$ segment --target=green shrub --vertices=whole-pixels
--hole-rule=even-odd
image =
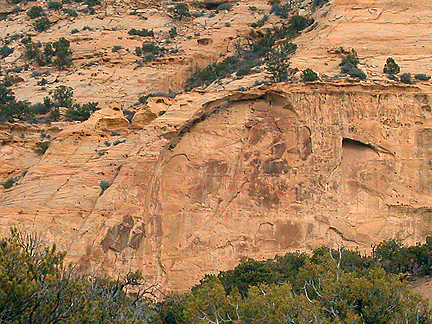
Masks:
[[[33,19],[44,16],[45,14],[45,13],[42,7],[37,5],[32,7],[27,11],[27,16],[32,19]]]
[[[383,72],[390,75],[394,75],[399,73],[400,72],[400,68],[393,58],[389,57],[387,60],[385,65],[383,69]]]
[[[37,59],[40,55],[41,54],[40,47],[43,45],[36,43],[34,43],[29,37],[23,39],[22,42],[24,46],[24,57],[28,60],[33,60]]]
[[[89,8],[93,8],[91,7],[96,6],[101,5],[101,1],[99,0],[84,0],[84,2]]]
[[[166,48],[158,46],[157,44],[153,43],[144,43],[141,47],[137,47],[135,50],[135,54],[138,56],[144,56],[149,54],[158,55],[164,55],[162,54],[166,53]]]
[[[344,56],[340,64],[338,65],[343,66],[349,64],[355,67],[359,64],[359,59],[357,53],[353,48],[348,54],[349,55]]]
[[[44,17],[37,19],[34,24],[34,26],[35,30],[41,32],[46,30],[49,29],[50,25],[50,22],[48,18]]]
[[[112,47],[112,52],[117,52],[121,49],[123,49],[123,47],[118,45],[116,45]]]
[[[303,30],[312,24],[315,21],[312,19],[310,19],[303,16],[297,15],[295,15],[290,18],[289,23],[290,26],[289,29],[294,31],[297,32]]]
[[[314,71],[312,69],[308,68],[309,69],[304,70],[301,75],[301,79],[306,82],[310,82],[318,80],[319,78],[318,74]]]
[[[173,19],[182,20],[191,16],[188,5],[184,3],[178,3],[173,7],[171,9],[170,7],[168,11]]]
[[[68,8],[64,8],[61,10],[69,16],[67,17],[77,17],[78,15],[77,11],[73,9]]]
[[[7,46],[7,45],[3,45],[5,46],[0,47],[0,56],[1,58],[5,58],[11,54],[13,53],[14,49]]]
[[[71,87],[63,86],[59,86],[55,88],[52,94],[54,107],[63,107],[70,108],[72,107],[74,103],[73,94],[73,88]]]
[[[258,20],[258,21],[251,24],[251,27],[255,28],[259,28],[263,27],[266,22],[268,21],[269,17],[268,15],[264,15],[262,19]]]
[[[276,48],[271,50],[270,54],[266,58],[266,70],[272,75],[271,80],[275,82],[280,82],[287,81],[289,74],[288,69],[290,64],[289,59],[291,54],[295,52],[297,48],[297,45],[292,43],[283,43]]]
[[[69,266],[64,262],[65,253],[58,251],[55,245],[47,247],[37,234],[28,234],[12,228],[10,236],[0,239],[0,268],[4,269],[0,283],[0,310],[2,323],[59,323],[70,324],[74,323],[115,324],[130,323],[143,324],[148,313],[148,308],[144,297],[148,291],[142,276],[139,272],[130,272],[123,276],[117,276],[116,280],[105,277],[85,275],[77,271],[77,266]],[[131,297],[127,294],[128,289],[140,293]]]
[[[50,142],[46,141],[42,142],[38,142],[36,143],[36,147],[34,151],[39,154],[43,155],[46,152],[50,145]]]
[[[233,4],[228,3],[224,3],[217,6],[216,11],[228,11],[232,10],[233,6]]]
[[[282,4],[278,3],[274,3],[271,7],[270,13],[276,14],[275,15],[285,19],[289,18],[291,11],[291,5],[289,2],[287,3]]]
[[[169,30],[169,34],[170,38],[175,38],[178,34],[177,29],[175,26],[173,27]]]
[[[58,11],[62,9],[63,5],[61,2],[57,1],[49,1],[47,5],[48,9],[54,10]]]
[[[366,79],[366,77],[367,77],[365,73],[356,67],[356,66],[349,63],[347,63],[341,67],[341,73],[346,74],[354,78],[358,78],[362,80]]]
[[[212,64],[203,69],[197,70],[190,78],[186,80],[186,89],[190,90],[199,86],[208,85],[218,79],[226,77],[235,72],[241,60],[236,56],[226,58],[221,62]]]
[[[5,188],[3,189],[8,189],[10,188],[19,180],[18,177],[12,177],[6,180],[6,181],[2,183],[2,186]]]
[[[414,82],[410,73],[403,73],[400,77],[400,79],[403,83],[408,84],[413,84]]]
[[[110,184],[108,181],[104,180],[103,179],[100,183],[101,192],[100,195],[102,195],[105,191],[106,190],[109,188]]]
[[[314,251],[310,257],[305,254],[289,253],[283,257],[278,257],[266,261],[244,260],[234,270],[223,271],[216,275],[208,275],[188,293],[179,297],[171,297],[161,305],[157,305],[157,319],[151,323],[194,323],[196,318],[200,318],[209,323],[276,323],[376,323],[384,324],[397,323],[429,323],[431,318],[426,302],[411,292],[406,284],[402,283],[399,276],[386,273],[379,265],[376,259],[362,256],[357,252],[343,249],[334,250],[322,248]]]
[[[431,79],[431,77],[425,74],[417,74],[413,77],[417,80],[422,81],[427,81]]]
[[[82,105],[78,104],[75,104],[66,111],[65,118],[68,121],[84,121],[88,119],[91,115],[95,111],[100,109],[97,103],[93,102],[89,102]]]
[[[312,8],[316,9],[319,8],[323,7],[325,4],[329,2],[329,0],[313,0],[312,3]]]
[[[51,53],[54,55],[54,59],[53,63],[61,70],[66,69],[64,68],[68,67],[72,64],[72,60],[71,57],[72,53],[70,50],[70,43],[66,38],[62,37],[57,41],[52,43],[53,52]]]
[[[133,28],[128,31],[129,36],[130,35],[136,35],[144,37],[154,37],[154,33],[153,30],[149,30],[145,28],[138,30],[134,28]]]

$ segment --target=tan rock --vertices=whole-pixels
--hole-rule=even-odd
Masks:
[[[261,259],[295,250],[307,250],[323,245],[357,247],[366,251],[384,239],[397,238],[408,244],[421,241],[432,232],[432,224],[429,220],[432,182],[427,165],[430,157],[432,116],[428,107],[432,92],[430,88],[383,86],[312,84],[308,85],[281,85],[243,92],[203,94],[193,93],[178,96],[176,101],[163,102],[167,112],[160,116],[146,108],[136,113],[138,128],[120,121],[120,112],[107,107],[95,113],[89,121],[70,126],[58,134],[41,160],[33,163],[19,183],[0,195],[0,225],[4,231],[13,224],[43,232],[85,270],[98,269],[114,274],[132,268],[140,269],[166,289],[183,290],[196,283],[205,274],[231,268],[242,258],[251,257]],[[102,195],[99,185],[103,179],[111,185]],[[114,137],[111,130],[119,125],[119,132]],[[0,156],[5,162],[10,152]]]

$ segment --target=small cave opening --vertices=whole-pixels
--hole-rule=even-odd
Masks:
[[[345,148],[349,148],[353,149],[362,150],[370,149],[374,151],[376,151],[374,147],[372,145],[364,143],[360,141],[348,138],[343,138],[342,143],[342,147]]]
[[[342,138],[342,157],[343,161],[365,161],[377,158],[379,154],[375,148],[372,145],[364,143],[360,141],[348,138]]]

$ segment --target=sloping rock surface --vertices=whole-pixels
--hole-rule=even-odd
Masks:
[[[217,93],[188,93],[168,102],[161,100],[165,113],[135,127],[109,106],[94,114],[89,121],[67,127],[53,138],[51,145],[40,160],[34,160],[23,177],[12,188],[4,190],[0,198],[0,225],[5,231],[9,225],[18,225],[45,233],[47,241],[56,241],[83,270],[101,270],[113,274],[137,268],[167,289],[182,290],[196,283],[204,274],[230,268],[244,257],[265,258],[295,250],[307,250],[324,245],[343,245],[367,250],[371,245],[392,237],[411,243],[421,240],[432,231],[431,214],[432,173],[430,169],[432,138],[431,88],[337,84],[287,85],[279,84],[245,92]],[[102,180],[110,184],[106,191],[101,188]],[[3,145],[2,150],[10,150],[13,145]]]

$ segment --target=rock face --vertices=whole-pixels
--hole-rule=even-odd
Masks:
[[[432,151],[431,88],[337,84],[316,84],[312,85],[274,85],[244,92],[198,94],[191,93],[178,96],[176,100],[160,101],[164,114],[147,119],[139,118],[139,125],[130,124],[115,110],[107,107],[94,114],[89,121],[67,127],[55,136],[50,147],[40,160],[34,159],[25,174],[12,188],[4,190],[0,198],[0,226],[5,231],[12,224],[46,233],[45,239],[58,242],[59,247],[67,250],[70,260],[78,262],[83,270],[101,270],[113,274],[137,268],[168,290],[183,290],[196,283],[204,274],[231,268],[243,257],[265,258],[295,250],[307,250],[324,245],[340,244],[363,249],[388,238],[396,238],[408,243],[420,241],[432,232],[432,173],[430,166]],[[102,189],[102,181],[107,181],[110,187]],[[156,99],[151,110],[158,111]],[[6,143],[2,151],[14,146]],[[2,164],[8,155],[2,154]]]
[[[102,271],[113,275],[137,268],[165,290],[186,290],[206,274],[234,267],[240,259],[250,257],[261,259],[296,250],[307,251],[319,246],[340,244],[365,250],[385,239],[394,238],[413,245],[432,233],[432,89],[429,81],[407,86],[388,80],[381,69],[390,55],[400,64],[402,73],[430,73],[432,67],[429,19],[432,14],[430,0],[334,0],[313,11],[308,1],[297,1],[299,14],[311,14],[316,21],[294,40],[299,48],[291,60],[292,70],[312,68],[328,83],[255,86],[268,79],[263,69],[242,78],[232,76],[214,83],[199,93],[184,93],[171,100],[170,94],[181,91],[191,71],[234,54],[250,32],[252,23],[263,20],[265,24],[258,33],[284,22],[273,14],[266,20],[270,7],[267,1],[231,1],[209,0],[189,2],[194,17],[177,22],[167,15],[171,1],[108,1],[94,16],[80,12],[77,18],[63,16],[46,31],[36,35],[25,13],[34,3],[23,4],[23,12],[16,12],[8,5],[0,5],[0,38],[5,39],[19,33],[34,33],[34,41],[43,43],[65,37],[70,40],[73,53],[73,67],[65,71],[38,71],[42,67],[30,66],[17,73],[24,81],[12,87],[20,100],[39,101],[58,85],[72,86],[79,102],[98,101],[103,108],[84,123],[44,125],[0,124],[0,180],[11,184],[0,189],[0,233],[6,235],[11,225],[37,231],[49,242],[55,242],[84,271]],[[341,48],[357,50],[360,60],[359,66],[368,76],[366,81],[346,81],[340,74]],[[147,42],[166,47],[171,53],[147,63],[135,53],[135,48]],[[12,53],[1,61],[2,71],[29,64],[23,58],[21,41],[11,39]],[[153,30],[155,35],[150,39],[128,34],[131,28]],[[231,10],[211,11],[223,3],[234,3]],[[140,96],[152,94],[146,104],[135,104]],[[50,142],[47,152],[35,152],[39,145]],[[171,40],[170,32],[174,27],[178,35]],[[39,85],[44,76],[48,84]]]

